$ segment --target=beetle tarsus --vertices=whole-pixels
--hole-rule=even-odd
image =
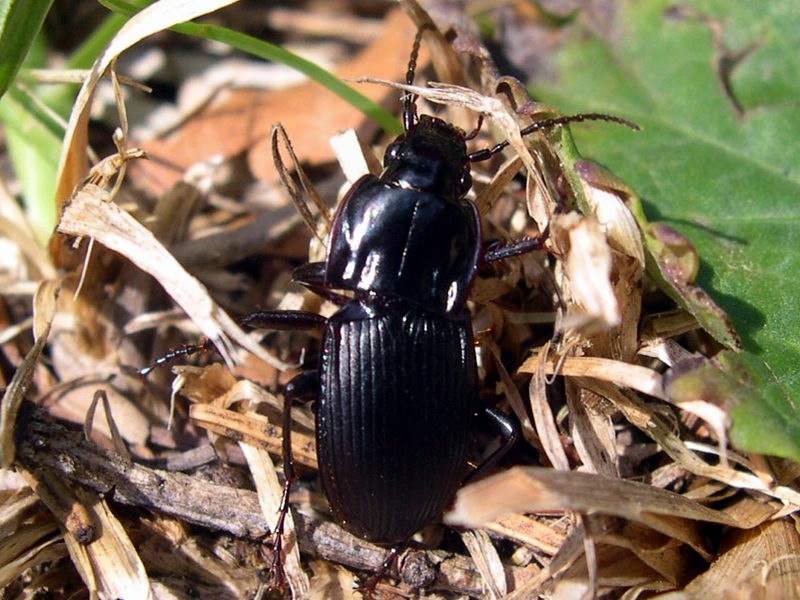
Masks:
[[[369,598],[373,598],[377,586],[387,575],[395,565],[401,552],[408,546],[408,542],[397,545],[391,548],[389,552],[376,572],[367,578],[363,583],[359,583],[355,589]]]
[[[203,338],[198,344],[185,344],[169,350],[145,367],[137,370],[138,374],[143,377],[147,377],[152,371],[165,365],[179,358],[190,356],[197,353],[209,351],[214,348],[210,338]]]

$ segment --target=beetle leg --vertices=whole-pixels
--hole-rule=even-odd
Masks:
[[[328,320],[324,317],[313,312],[294,310],[268,310],[264,311],[255,311],[243,316],[237,321],[240,326],[252,329],[266,329],[284,331],[306,331],[324,328]]]
[[[541,234],[535,237],[528,237],[506,243],[502,242],[496,243],[491,245],[484,251],[483,258],[485,262],[493,262],[541,249],[549,236],[549,225]]]
[[[284,389],[284,400],[282,426],[282,448],[284,479],[284,485],[276,525],[272,536],[273,550],[272,569],[274,586],[280,588],[284,586],[283,558],[282,553],[285,518],[289,510],[289,497],[292,485],[296,478],[294,470],[294,463],[291,445],[291,408],[295,402],[307,402],[316,400],[319,392],[319,377],[317,371],[306,371],[296,376],[288,382]]]
[[[486,407],[484,411],[484,418],[490,423],[491,427],[499,433],[503,440],[499,448],[486,457],[465,480],[465,484],[480,478],[484,475],[509,451],[519,437],[519,427],[514,418],[495,408]]]
[[[395,564],[399,556],[408,546],[408,541],[392,547],[379,568],[374,574],[367,578],[363,584],[359,584],[355,589],[363,594],[368,598],[372,598],[378,583],[382,580]]]
[[[323,329],[328,319],[317,314],[305,311],[276,310],[272,311],[255,311],[236,320],[240,326],[252,329],[260,328],[278,330],[304,330]],[[157,358],[147,366],[138,370],[139,375],[145,377],[154,370],[178,358],[188,356],[213,349],[213,343],[207,338],[203,338],[198,344],[185,344],[177,348],[171,349]]]

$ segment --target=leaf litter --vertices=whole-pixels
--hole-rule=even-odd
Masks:
[[[524,439],[492,476],[461,489],[445,522],[473,528],[455,541],[436,524],[422,533],[420,549],[401,556],[398,583],[378,586],[384,597],[567,597],[603,593],[633,597],[647,591],[669,598],[791,595],[798,587],[798,542],[793,514],[800,505],[797,464],[770,456],[746,427],[731,435],[731,420],[761,419],[751,389],[777,397],[782,393],[767,367],[736,351],[739,338],[724,314],[695,283],[697,255],[687,238],[644,220],[637,194],[611,174],[580,156],[566,127],[521,138],[518,132],[533,120],[560,114],[555,108],[531,102],[519,81],[499,76],[480,40],[432,1],[426,5],[446,36],[428,35],[439,84],[397,85],[405,66],[400,60],[388,81],[373,77],[382,71],[356,61],[356,78],[416,93],[466,129],[479,112],[489,121],[474,147],[510,140],[505,158],[476,168],[474,194],[489,237],[503,241],[549,229],[548,255],[525,255],[481,271],[473,296],[482,396],[520,418]],[[268,187],[272,200],[240,201],[215,184],[208,163],[180,174],[171,191],[142,200],[118,177],[126,146],[94,168],[95,184],[86,178],[87,109],[93,88],[117,54],[146,35],[231,2],[181,9],[184,3],[163,1],[180,11],[167,20],[150,13],[123,31],[87,76],[70,124],[60,182],[61,234],[94,240],[91,260],[66,237],[53,239],[50,259],[32,249],[25,227],[6,235],[28,260],[31,280],[41,282],[33,319],[34,343],[21,331],[2,339],[2,352],[18,366],[4,393],[1,438],[5,468],[15,464],[26,478],[0,494],[0,581],[21,592],[39,590],[46,575],[71,591],[81,584],[98,597],[159,597],[186,592],[178,578],[187,577],[204,593],[245,597],[268,590],[255,574],[268,568],[271,550],[262,532],[270,531],[283,487],[272,458],[281,459],[280,391],[317,342],[293,333],[245,334],[229,316],[269,304],[330,314],[333,307],[290,285],[288,274],[312,252],[323,258],[328,216],[347,182],[378,167],[375,157],[390,139],[349,133],[332,140],[332,149],[310,154],[296,144],[299,123],[274,132],[292,152],[293,169],[277,166],[280,177],[321,191],[312,208],[300,188]],[[313,476],[317,467],[311,413],[292,409],[292,447],[303,478],[290,496],[296,523],[288,523],[286,575],[293,598],[356,597],[352,582],[378,567],[386,551],[351,539],[332,522]],[[17,414],[26,398],[85,427],[87,448],[97,447],[97,474],[75,475],[64,458],[13,434],[31,421]],[[155,501],[151,487],[141,485],[138,497],[106,483],[113,471],[125,482],[125,464],[134,465],[141,482],[157,476],[168,489],[179,490],[177,474],[135,463],[170,460],[209,440],[216,452],[179,480],[210,499],[189,511],[178,509],[179,491]],[[129,373],[167,348],[195,341],[198,330],[210,338],[229,366],[177,366],[171,393],[164,371],[143,382]],[[260,536],[246,536],[236,522],[221,528],[225,506],[214,500],[220,498],[255,489],[248,518],[264,523]],[[793,415],[782,414],[787,404],[775,399],[773,423],[786,457],[798,457]],[[272,221],[236,258],[224,256],[225,243],[266,214]],[[190,243],[193,257],[220,247],[213,264],[173,258]],[[137,404],[145,419],[120,418],[113,397]],[[360,124],[303,110],[291,109],[305,120],[326,118],[341,130]],[[92,428],[94,408],[102,400],[108,433]],[[420,25],[432,19],[420,5],[401,3]],[[179,328],[167,296],[185,311],[193,325]],[[291,204],[300,205],[317,241],[300,228]],[[274,95],[283,103],[306,96],[289,88]],[[406,57],[410,44],[398,35],[391,50]],[[410,22],[397,12],[383,26]],[[87,409],[65,410],[79,395]],[[59,286],[61,301],[44,301]],[[54,393],[69,383],[71,396]],[[271,214],[288,207],[282,222]],[[244,168],[251,191],[258,186]],[[325,140],[307,133],[321,149]],[[227,181],[240,191],[247,182]]]

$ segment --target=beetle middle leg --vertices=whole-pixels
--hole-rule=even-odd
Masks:
[[[508,242],[496,242],[487,247],[483,255],[483,260],[488,263],[506,259],[512,257],[542,249],[544,244],[549,237],[549,225],[541,234],[535,237],[528,237]]]
[[[475,468],[466,478],[464,482],[466,484],[482,477],[508,452],[518,439],[520,431],[519,426],[514,418],[497,409],[490,407],[486,407],[481,415],[476,413],[476,417],[483,417],[484,421],[497,433],[502,437],[502,442],[500,446],[481,462],[475,466]]]
[[[304,331],[323,328],[328,320],[320,315],[306,311],[286,310],[267,310],[265,311],[254,311],[236,320],[238,325],[251,329],[267,329],[289,331]],[[200,342],[193,344],[186,344],[169,350],[154,360],[148,365],[138,370],[138,374],[145,377],[154,370],[177,359],[212,350],[214,344],[207,338],[203,338]]]
[[[317,400],[319,392],[319,374],[315,371],[306,371],[297,375],[288,382],[284,389],[284,400],[282,424],[282,451],[284,478],[284,485],[275,528],[272,535],[273,549],[273,556],[271,568],[274,585],[279,588],[284,585],[283,560],[283,535],[286,516],[289,510],[289,497],[292,485],[296,479],[291,444],[291,408],[296,403],[305,403]]]

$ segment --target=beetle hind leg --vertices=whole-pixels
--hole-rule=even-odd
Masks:
[[[283,539],[286,516],[289,511],[289,497],[292,485],[296,479],[291,444],[291,408],[296,403],[304,403],[317,400],[319,393],[319,377],[317,371],[307,371],[297,375],[286,384],[284,391],[284,401],[282,425],[282,448],[284,479],[284,485],[276,523],[272,536],[273,555],[271,569],[274,587],[283,588],[285,581],[283,566]]]
[[[367,578],[364,582],[359,584],[355,589],[363,594],[368,598],[373,598],[377,586],[380,581],[385,578],[391,569],[396,565],[399,555],[409,546],[410,540],[392,547],[376,572]]]

